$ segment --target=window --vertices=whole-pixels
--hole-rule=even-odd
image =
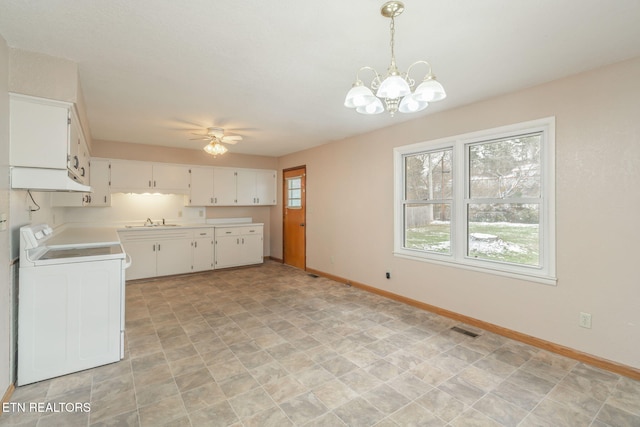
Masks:
[[[554,119],[550,118],[521,124],[396,148],[395,157],[396,204],[395,209],[395,254],[413,259],[454,264],[460,267],[483,270],[555,285],[554,162]]]
[[[302,205],[302,181],[301,177],[294,177],[290,178],[287,178],[287,208],[292,209],[301,209]]]

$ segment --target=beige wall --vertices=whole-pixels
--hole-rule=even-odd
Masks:
[[[640,368],[640,290],[636,268],[640,230],[637,225],[640,208],[640,86],[640,58],[474,104],[418,119],[374,132],[325,145],[280,158],[279,169],[305,164],[307,168],[307,267],[372,286],[636,368]],[[541,118],[556,116],[556,175],[557,287],[483,273],[393,257],[393,147]],[[281,205],[272,211],[272,255],[279,258],[282,253]],[[593,329],[578,327],[578,316],[580,311],[592,313]],[[383,274],[389,269],[393,279],[387,280]]]
[[[186,149],[143,144],[135,144],[124,142],[97,140],[93,142],[91,153],[92,157],[98,157],[146,161],[199,165],[267,169],[275,169],[277,165],[277,159],[272,157],[248,155],[229,153],[214,158],[202,150]]]
[[[0,231],[0,398],[2,397],[12,381],[13,344],[12,339],[13,299],[12,260],[10,248],[10,231]],[[4,39],[0,35],[0,213],[9,214],[10,200],[8,161],[9,157],[9,110],[8,87],[9,61],[9,49]]]

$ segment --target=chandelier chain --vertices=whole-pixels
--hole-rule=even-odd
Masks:
[[[395,51],[394,47],[395,41],[395,21],[393,15],[390,19],[390,31],[391,35],[390,42],[391,52],[391,56],[392,66],[395,66]]]

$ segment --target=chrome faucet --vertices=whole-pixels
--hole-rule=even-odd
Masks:
[[[148,225],[153,225],[153,221],[149,218],[147,218],[145,223],[145,227],[148,223]]]

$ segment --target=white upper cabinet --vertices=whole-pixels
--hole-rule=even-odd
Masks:
[[[214,169],[210,167],[191,167],[190,184],[191,182],[188,206],[189,205],[194,206],[208,206],[214,204]]]
[[[148,192],[152,190],[152,184],[153,176],[151,163],[117,160],[111,160],[111,187],[113,192],[124,191],[144,191]]]
[[[86,185],[90,185],[90,157],[85,137],[79,122],[76,118],[74,114],[71,114],[69,140],[68,169],[74,175],[76,180]]]
[[[236,187],[236,170],[229,168],[214,168],[214,205],[229,206],[238,205]]]
[[[110,178],[110,163],[108,159],[93,159],[91,162],[90,177],[92,193],[62,192],[56,192],[52,194],[52,206],[80,207],[80,206],[103,207],[111,205]]]
[[[72,107],[70,103],[54,101],[20,95],[11,94],[10,101],[10,139],[11,143],[10,158],[10,165],[14,166],[59,169],[67,169],[70,144],[70,130]]]
[[[262,205],[276,205],[277,199],[277,175],[275,170],[256,170],[256,189],[255,194],[256,200],[255,204]]]
[[[165,164],[123,160],[111,160],[111,187],[113,192],[157,192],[183,194],[189,193],[189,167],[184,165]]]
[[[157,164],[153,164],[153,188],[170,191],[174,190],[178,193],[188,193],[190,180],[189,170],[189,166],[173,164],[168,164],[161,163]]]

